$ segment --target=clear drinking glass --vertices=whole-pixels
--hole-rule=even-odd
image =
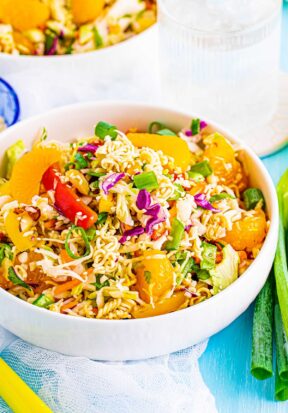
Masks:
[[[263,125],[271,118],[277,107],[281,12],[281,0],[158,0],[159,16],[159,49],[163,96],[166,102],[174,106],[204,115],[237,132],[247,131],[251,127]]]

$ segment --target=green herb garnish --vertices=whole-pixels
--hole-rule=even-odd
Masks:
[[[21,279],[20,278],[16,273],[13,267],[12,266],[8,268],[8,278],[14,285],[18,285],[23,287],[26,289],[31,291],[33,289]]]
[[[88,238],[88,237],[85,231],[82,227],[78,227],[74,225],[72,225],[67,234],[65,241],[65,247],[66,251],[71,258],[75,259],[82,258],[89,255],[91,250],[90,245]],[[73,232],[79,233],[84,242],[85,246],[85,250],[83,254],[81,255],[75,255],[70,248],[69,243],[70,238]]]
[[[149,172],[144,172],[141,174],[135,175],[133,179],[135,186],[139,189],[145,189],[149,191],[151,191],[158,188],[159,186],[158,181],[156,175],[153,171],[147,171]]]
[[[223,192],[219,194],[217,194],[215,195],[210,197],[209,202],[212,203],[219,201],[223,199],[235,199],[235,197],[227,193]]]
[[[101,225],[105,224],[106,220],[107,220],[108,214],[107,212],[102,212],[98,214],[98,218],[96,224],[101,224]]]
[[[191,129],[192,135],[196,135],[200,133],[200,120],[198,117],[197,119],[193,119],[191,125]]]
[[[77,152],[75,155],[75,166],[77,170],[84,169],[88,167],[88,163],[87,161],[81,153]]]
[[[208,161],[204,160],[206,161],[204,161],[197,163],[191,167],[189,172],[188,172],[188,176],[191,177],[192,177],[189,173],[190,172],[195,172],[202,175],[202,176],[206,178],[207,176],[211,175],[213,171]]]
[[[95,135],[99,137],[102,140],[104,140],[106,136],[110,136],[112,140],[115,140],[117,137],[118,133],[115,126],[109,123],[103,121],[99,121],[95,128]]]

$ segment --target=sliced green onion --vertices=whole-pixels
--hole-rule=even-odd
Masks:
[[[86,230],[86,233],[88,241],[90,242],[94,240],[96,235],[96,229],[94,228],[90,228]]]
[[[96,224],[100,224],[102,225],[106,222],[108,215],[108,213],[106,212],[102,212],[98,214],[98,218]]]
[[[177,136],[174,132],[169,129],[165,128],[166,129],[162,129],[157,132],[158,135],[167,136]]]
[[[173,196],[168,199],[168,201],[177,200],[182,197],[185,196],[186,192],[182,186],[183,185],[178,184],[174,184],[175,188]]]
[[[282,318],[283,323],[286,334],[288,335],[288,305],[287,307],[288,299],[288,274],[286,252],[285,231],[288,227],[288,169],[281,178],[277,186],[277,192],[279,204],[279,212],[280,216],[279,225],[279,235],[278,242],[274,264],[274,270],[277,290],[277,294],[279,302]]]
[[[99,178],[107,174],[104,172],[98,172],[91,170],[90,170],[86,172],[86,174],[91,176]]]
[[[115,126],[111,124],[106,122],[101,121],[96,125],[95,130],[95,135],[99,137],[102,140],[104,140],[106,136],[110,136],[112,140],[115,140],[117,137],[118,133]]]
[[[253,209],[257,206],[260,201],[261,203],[261,207],[265,208],[265,202],[263,194],[261,190],[257,188],[249,188],[244,191],[243,196],[245,206],[246,210],[250,210]]]
[[[167,242],[165,246],[166,250],[174,250],[179,248],[185,229],[184,225],[180,220],[175,217],[173,220],[172,225],[170,236],[172,239],[168,241]]]
[[[212,203],[219,201],[223,199],[235,199],[235,197],[227,193],[223,192],[219,194],[217,194],[215,195],[210,197],[209,202]]]
[[[32,289],[31,287],[22,280],[19,277],[16,273],[13,267],[12,266],[8,268],[8,278],[14,285],[18,285],[23,287],[31,291]]]
[[[92,30],[93,30],[93,34],[94,42],[96,48],[99,48],[103,46],[103,41],[102,37],[99,33],[98,29],[94,26]]]
[[[205,180],[204,176],[201,174],[197,172],[189,171],[188,172],[188,177],[194,181],[197,182],[201,182]]]
[[[89,255],[91,250],[89,241],[87,235],[85,231],[82,227],[78,227],[73,225],[69,230],[66,237],[65,242],[65,247],[66,251],[71,258],[75,259],[82,258]],[[85,251],[83,255],[75,255],[70,248],[69,243],[70,238],[73,231],[77,233],[77,232],[80,233],[85,245]]]
[[[71,165],[72,166],[73,166],[74,168],[75,164],[74,162],[69,162],[65,164],[64,167],[65,171],[69,170]]]
[[[278,373],[282,381],[283,380],[288,380],[288,340],[283,326],[279,303],[277,302],[274,308],[275,330],[276,354],[277,359]]]
[[[207,243],[208,242],[202,242],[202,249],[203,247],[202,254],[202,259],[200,263],[200,268],[203,270],[210,270],[214,268],[216,264],[216,258],[217,248],[215,245]]]
[[[276,362],[276,368],[275,387],[275,399],[278,401],[284,401],[288,400],[288,381],[281,379],[280,374],[279,376],[278,366]]]
[[[139,189],[145,189],[149,191],[151,191],[158,188],[159,186],[158,181],[156,175],[153,171],[147,171],[149,172],[144,172],[141,174],[135,175],[133,179],[135,186]]]
[[[89,184],[89,186],[91,189],[92,190],[99,189],[99,185],[100,185],[98,180],[94,181]]]
[[[97,274],[96,277],[96,282],[91,284],[96,287],[96,290],[99,290],[103,288],[104,287],[109,287],[110,284],[108,279],[106,280],[105,280],[102,284],[100,280],[103,275],[99,274]]]
[[[10,245],[9,244],[1,243],[0,246],[0,265],[1,265],[4,258],[9,258],[7,259],[12,260],[13,256],[12,249]]]
[[[36,300],[31,303],[39,307],[46,308],[50,306],[50,305],[54,303],[54,302],[53,298],[48,296],[44,294],[41,294]]]
[[[88,164],[87,160],[84,157],[81,153],[77,152],[75,155],[75,166],[77,170],[83,169],[87,168]]]
[[[271,274],[260,292],[256,300],[255,304],[253,322],[252,349],[251,373],[256,379],[263,380],[273,376],[273,336],[272,332],[273,326],[273,278]]]
[[[198,163],[194,165],[190,168],[190,172],[195,172],[202,175],[205,178],[210,175],[211,175],[213,171],[208,161],[206,160],[203,161]],[[189,176],[189,171],[188,174]]]
[[[166,136],[177,136],[177,134],[173,131],[160,122],[156,121],[152,122],[151,122],[148,128],[148,132],[151,134],[155,133],[159,135]]]
[[[197,119],[193,119],[191,124],[191,128],[192,136],[195,135],[199,134],[200,132],[200,120],[198,117]]]

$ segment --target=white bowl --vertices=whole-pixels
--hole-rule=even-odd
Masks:
[[[272,265],[277,242],[278,224],[278,210],[277,197],[271,178],[260,160],[248,147],[211,122],[208,122],[232,141],[238,143],[244,148],[247,168],[251,175],[251,184],[260,187],[266,199],[268,213],[271,223],[265,242],[257,258],[243,275],[222,292],[206,301],[189,308],[172,313],[151,318],[126,320],[103,320],[79,318],[51,312],[29,304],[0,289],[0,324],[23,339],[35,345],[66,354],[102,360],[113,360],[142,359],[180,350],[197,343],[223,329],[244,311],[252,302],[264,284]],[[12,127],[1,134],[0,145],[2,154],[15,140],[22,138],[29,147],[38,130],[45,126],[48,132],[48,138],[68,141],[77,137],[93,134],[93,126],[101,119],[116,125],[120,129],[125,130],[129,127],[138,127],[144,130],[151,121],[158,120],[177,130],[189,125],[193,113],[185,114],[172,110],[144,104],[133,104],[117,102],[94,102],[63,107],[24,121]]]

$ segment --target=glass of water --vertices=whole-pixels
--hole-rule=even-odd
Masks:
[[[236,132],[242,133],[248,131],[250,127],[263,126],[272,116],[277,108],[278,94],[279,59],[281,12],[282,0],[158,0],[159,14],[159,43],[160,63],[163,97],[168,104],[205,116]]]

